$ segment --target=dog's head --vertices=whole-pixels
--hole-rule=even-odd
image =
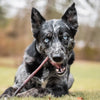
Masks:
[[[60,67],[60,71],[56,71],[60,74],[64,73],[64,72],[66,68],[66,64],[68,63],[68,58],[69,60],[70,53],[72,50],[74,46],[74,37],[76,33],[78,26],[77,18],[77,14],[75,6],[75,3],[73,3],[67,10],[64,14],[61,19],[55,19],[46,21],[41,15],[35,8],[32,8],[31,16],[32,30],[34,34],[34,36],[36,39],[36,47],[39,53],[43,54],[44,56],[48,56],[50,60],[55,66],[59,66]]]

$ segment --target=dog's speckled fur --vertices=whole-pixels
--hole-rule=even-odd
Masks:
[[[74,46],[74,37],[76,33],[78,26],[77,18],[77,14],[75,6],[75,3],[73,3],[67,10],[61,19],[55,19],[46,21],[41,15],[35,8],[32,8],[31,19],[32,26],[32,30],[34,34],[35,39],[30,46],[26,49],[23,62],[18,69],[18,70],[15,77],[14,85],[6,90],[2,95],[1,97],[4,96],[8,96],[6,95],[12,96],[15,90],[21,86],[21,85],[25,80],[41,63],[45,58],[47,55],[50,59],[42,68],[25,86],[25,87],[19,92],[23,94],[25,91],[30,95],[34,96],[38,96],[42,95],[43,96],[50,93],[51,94],[55,96],[61,96],[67,94],[73,83],[74,79],[72,75],[71,73],[70,75],[70,65],[73,63],[74,59],[74,54],[73,50]],[[61,65],[62,70],[66,71],[62,73],[60,72],[62,71],[55,71],[57,70],[56,67],[51,64],[50,61],[56,62],[54,63]],[[34,93],[30,92],[30,88],[31,90],[32,88]]]

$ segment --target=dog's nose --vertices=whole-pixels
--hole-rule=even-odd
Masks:
[[[60,54],[57,54],[53,55],[53,60],[56,62],[60,62],[64,59],[63,58]]]

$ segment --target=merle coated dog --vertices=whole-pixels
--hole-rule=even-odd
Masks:
[[[34,90],[32,96],[40,96],[38,95],[42,93],[42,94],[49,93],[55,96],[61,96],[67,94],[69,89],[70,89],[74,81],[72,74],[70,74],[70,67],[74,60],[74,54],[73,50],[74,46],[74,37],[77,31],[78,25],[77,16],[77,12],[75,7],[75,3],[73,3],[67,10],[64,14],[61,19],[45,20],[39,12],[34,8],[32,8],[31,15],[32,31],[35,38],[35,39],[30,46],[26,49],[23,62],[18,69],[18,70],[15,77],[14,85],[5,90],[5,92],[0,96],[12,96],[16,89],[18,89],[27,77],[36,69],[47,56],[49,57],[49,60],[42,68],[25,86],[20,92],[21,93],[22,93],[33,88],[38,91],[35,94]],[[54,66],[60,66],[60,68],[59,69]],[[49,63],[52,62],[53,64]]]

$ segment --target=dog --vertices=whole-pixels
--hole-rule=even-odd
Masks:
[[[20,65],[16,74],[14,82],[14,85],[5,90],[5,91],[1,96],[1,97],[6,96],[12,96],[14,93],[21,85],[30,74],[35,71],[35,70],[42,62],[47,56],[49,57],[49,61],[46,62],[46,63],[37,73],[21,90],[20,93],[23,93],[32,89],[34,90],[31,95],[34,96],[38,96],[42,94],[43,96],[47,94],[50,94],[56,97],[57,97],[68,94],[68,90],[71,88],[74,81],[73,75],[70,72],[70,67],[72,64],[75,58],[74,52],[73,49],[75,44],[74,39],[76,33],[78,28],[77,13],[75,6],[75,3],[73,3],[66,11],[62,17],[63,18],[59,19],[45,20],[45,19],[40,13],[37,9],[33,8],[32,7],[31,16],[32,30],[34,38],[35,38],[32,43],[33,44],[29,45],[25,51],[23,63]],[[54,66],[59,66],[59,68],[58,68]],[[34,91],[36,90],[37,92]]]

